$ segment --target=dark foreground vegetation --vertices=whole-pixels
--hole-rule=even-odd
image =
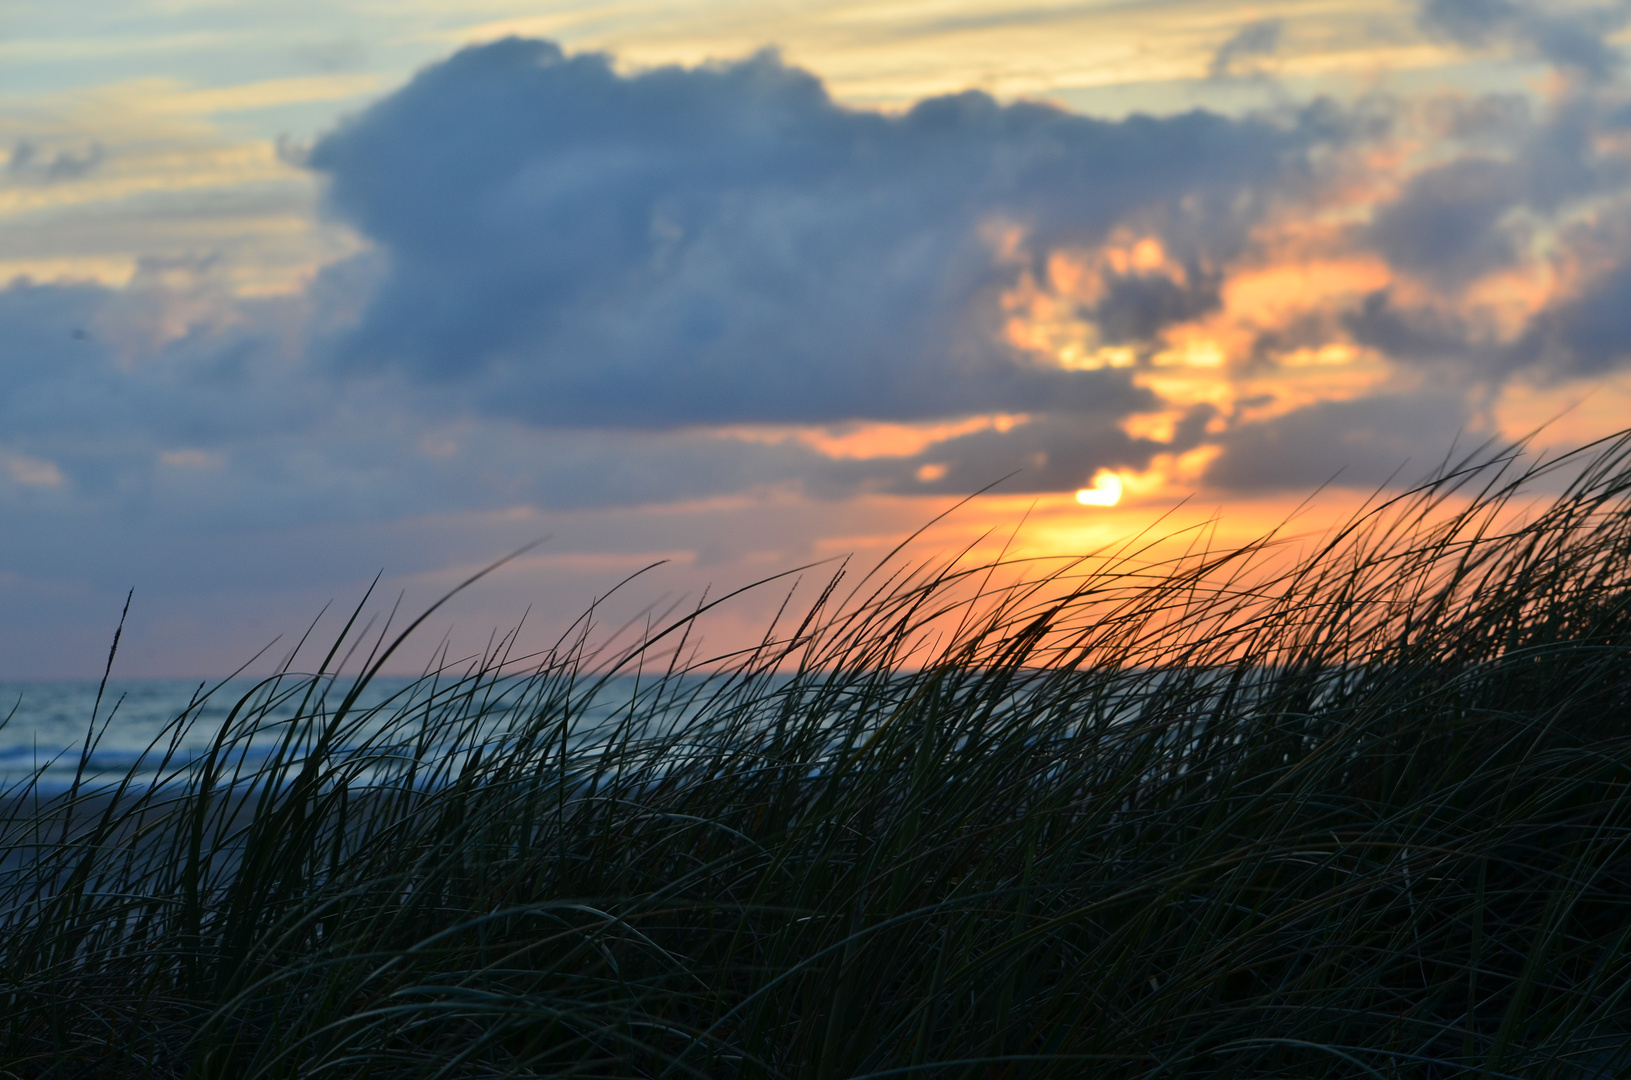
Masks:
[[[191,711],[123,786],[95,776],[63,795],[14,788],[0,812],[0,1077],[275,1077],[1453,1077],[1596,1078],[1631,1072],[1631,445],[1624,439],[1519,475],[1515,456],[1483,461],[1365,514],[1292,559],[1272,543],[1227,553],[1195,548],[1155,566],[1132,550],[1047,570],[955,564],[840,576],[815,604],[782,616],[759,650],[697,668],[694,612],[616,654],[590,650],[588,624],[517,678],[502,651],[426,678],[382,708],[358,709],[356,685],[391,652],[384,636],[355,676],[283,674],[243,699],[206,754],[180,753]],[[351,627],[318,671],[336,671],[360,633]]]

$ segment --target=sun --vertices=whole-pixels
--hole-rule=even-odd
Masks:
[[[1118,474],[1107,469],[1101,469],[1093,476],[1093,487],[1077,490],[1075,497],[1077,502],[1085,506],[1114,507],[1120,500],[1123,489],[1122,480]]]

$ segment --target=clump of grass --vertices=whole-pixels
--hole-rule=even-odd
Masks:
[[[362,709],[359,694],[395,646],[377,648],[355,677],[336,676],[352,625],[313,674],[280,673],[240,699],[203,754],[184,753],[198,712],[189,708],[123,782],[94,778],[57,797],[15,788],[0,807],[0,1067],[16,1077],[1044,1077],[1611,1077],[1631,1067],[1631,436],[1544,465],[1497,453],[1360,514],[1305,556],[1289,560],[1271,543],[1141,564],[1133,549],[1015,577],[1019,565],[886,566],[854,584],[841,573],[800,616],[782,616],[755,651],[702,663],[687,641],[706,610],[673,620],[616,655],[590,650],[586,625],[519,674],[501,646],[468,667],[431,673],[382,705]]]

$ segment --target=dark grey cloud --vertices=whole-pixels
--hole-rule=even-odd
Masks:
[[[1497,148],[1504,151],[1528,135],[1534,124],[1535,103],[1526,96],[1509,93],[1487,93],[1468,98],[1458,95],[1441,96],[1428,99],[1424,108],[1439,137],[1454,140],[1458,145],[1475,147],[1482,152]]]
[[[1306,149],[1333,136],[1325,113],[1281,123],[1200,113],[1106,123],[1037,104],[1000,105],[979,92],[930,99],[897,116],[837,107],[817,80],[765,53],[741,62],[622,76],[600,55],[567,56],[551,43],[512,39],[458,53],[316,144],[308,162],[327,178],[330,206],[380,246],[390,269],[356,329],[333,346],[333,363],[349,373],[394,372],[481,412],[543,425],[648,427],[742,421],[900,420],[1006,410],[1114,413],[1140,404],[1123,373],[1054,370],[1002,344],[995,295],[1058,244],[1091,244],[1130,219],[1172,235],[1171,249],[1205,267],[1230,256],[1267,197],[1304,176]],[[1183,291],[1164,279],[1125,279],[1101,313],[1118,337],[1143,335],[1216,301],[1203,274]],[[1011,227],[1027,238],[1016,259],[996,258],[997,234]]]
[[[1631,180],[1631,170],[1623,153],[1606,147],[1604,136],[1614,136],[1631,128],[1623,118],[1624,101],[1619,93],[1573,94],[1561,99],[1542,123],[1536,124],[1528,138],[1514,143],[1511,159],[1522,167],[1526,202],[1539,213],[1552,214],[1583,198],[1609,192],[1623,192]]]
[[[1279,48],[1283,30],[1282,20],[1272,18],[1259,20],[1246,24],[1220,46],[1214,54],[1208,69],[1209,79],[1218,80],[1240,75],[1239,62],[1244,59],[1255,59],[1273,55]]]
[[[139,440],[143,445],[209,444],[269,431],[299,431],[312,403],[322,399],[323,388],[304,381],[288,361],[302,341],[279,339],[278,328],[298,315],[298,304],[288,301],[228,301],[208,312],[208,283],[190,291],[177,281],[180,267],[172,262],[145,259],[128,285],[118,289],[92,284],[39,284],[21,278],[0,291],[0,439],[47,439],[70,449],[102,442]]]
[[[6,500],[46,498],[119,519],[159,512],[153,499],[168,477],[184,479],[197,500],[183,519],[234,521],[240,526],[273,517],[344,511],[344,503],[324,495],[325,470],[292,468],[281,479],[264,469],[269,446],[301,451],[309,464],[336,403],[322,385],[303,378],[296,356],[301,340],[281,340],[276,329],[299,319],[297,302],[236,303],[232,308],[188,321],[183,310],[201,299],[177,290],[172,270],[168,287],[151,280],[158,271],[147,265],[123,290],[88,284],[40,284],[19,280],[0,290],[0,459],[40,463],[13,470]],[[210,463],[208,468],[172,470],[162,462],[165,454]],[[30,484],[29,475],[54,477],[51,484]]]
[[[1377,208],[1360,236],[1395,269],[1429,286],[1431,295],[1402,304],[1391,290],[1372,294],[1340,319],[1354,340],[1407,363],[1456,366],[1476,393],[1521,374],[1545,380],[1596,377],[1631,360],[1631,321],[1622,314],[1631,303],[1631,261],[1624,256],[1631,159],[1622,149],[1631,118],[1620,74],[1624,58],[1607,37],[1631,22],[1631,3],[1530,5],[1512,0],[1429,0],[1420,10],[1420,23],[1430,34],[1471,47],[1505,47],[1541,59],[1570,76],[1543,107],[1509,94],[1441,100],[1431,110],[1442,138],[1440,162],[1411,176],[1395,199]],[[1541,256],[1592,269],[1515,331],[1502,330],[1465,300],[1468,286],[1490,275],[1534,265]]]
[[[741,552],[793,552],[845,513],[857,515],[849,535],[877,529],[878,500],[842,504],[856,492],[962,495],[1013,472],[1005,492],[1064,492],[1090,483],[1097,469],[1144,470],[1159,456],[1216,445],[1203,483],[1219,491],[1302,490],[1327,481],[1364,488],[1429,472],[1503,380],[1590,379],[1631,364],[1631,179],[1626,168],[1631,106],[1611,33],[1625,9],[1493,0],[1433,0],[1421,24],[1440,39],[1543,61],[1566,73],[1556,92],[1310,104],[1239,119],[1204,112],[1106,121],[973,93],[931,99],[897,114],[840,107],[815,78],[764,54],[739,62],[620,75],[606,58],[515,40],[458,53],[311,145],[283,142],[278,153],[323,178],[328,212],[372,242],[367,253],[326,266],[302,295],[248,300],[232,291],[233,251],[211,225],[277,208],[306,213],[292,188],[257,187],[253,206],[173,194],[133,196],[129,203],[193,258],[145,261],[128,287],[18,281],[0,287],[0,541],[0,593],[35,596],[0,630],[21,642],[78,587],[119,600],[130,583],[185,594],[253,586],[284,597],[388,566],[415,569],[479,558],[576,518],[603,530],[574,552],[703,550],[708,535]],[[1381,189],[1395,193],[1365,221],[1330,235],[1338,255],[1379,254],[1396,284],[1365,297],[1224,313],[1252,352],[1202,377],[1270,385],[1280,358],[1343,341],[1376,349],[1430,389],[1307,406],[1270,420],[1247,421],[1273,394],[1192,409],[1165,440],[1129,436],[1128,414],[1169,408],[1127,370],[1062,371],[1004,344],[1002,293],[1050,279],[1049,256],[1066,247],[1119,266],[1102,248],[1153,235],[1166,256],[1158,268],[1099,272],[1074,312],[1056,295],[1049,318],[1092,324],[1083,341],[1124,346],[1146,364],[1176,327],[1217,316],[1234,272],[1298,257],[1309,217]],[[1022,422],[965,433],[898,457],[832,459],[788,433],[717,425],[912,420],[1023,412]],[[55,250],[95,256],[119,223],[109,210],[60,218],[48,207],[7,225],[12,256]],[[93,174],[106,158],[94,145],[39,139],[0,149],[0,184],[41,185]],[[1492,316],[1482,279],[1556,258],[1560,296],[1521,327]],[[1276,22],[1242,27],[1213,56],[1213,77],[1238,80],[1281,46]],[[759,507],[771,537],[745,542],[724,504]],[[307,57],[313,68],[341,70],[356,58],[342,42]]]
[[[1624,55],[1606,40],[1607,35],[1631,22],[1631,6],[1622,2],[1567,8],[1557,4],[1524,4],[1508,0],[1426,0],[1419,13],[1419,24],[1431,35],[1470,47],[1509,46],[1592,82],[1613,78],[1623,66]]]
[[[1505,338],[1446,307],[1399,305],[1387,290],[1373,293],[1341,320],[1353,340],[1406,364],[1458,369],[1469,387],[1491,387],[1520,374],[1547,382],[1596,378],[1631,365],[1631,261],[1623,261],[1588,279],[1577,291],[1561,297],[1535,313],[1516,335]]]
[[[1440,122],[1458,152],[1410,177],[1396,198],[1376,208],[1363,238],[1395,268],[1451,293],[1486,275],[1511,267],[1532,256],[1531,243],[1537,227],[1593,200],[1623,193],[1631,182],[1631,169],[1623,152],[1602,137],[1622,127],[1616,116],[1623,106],[1617,93],[1581,92],[1563,96],[1539,119],[1506,99],[1464,101]]]
[[[1426,0],[1419,14],[1419,21],[1425,31],[1464,45],[1485,46],[1505,35],[1523,14],[1523,9],[1511,0]]]
[[[1370,292],[1357,308],[1344,314],[1342,321],[1347,331],[1357,343],[1377,350],[1393,359],[1416,363],[1476,360],[1499,349],[1499,343],[1479,338],[1463,317],[1440,308],[1406,306],[1395,303],[1392,292],[1386,289]]]
[[[227,529],[508,506],[614,507],[781,487],[821,494],[968,492],[1016,470],[1009,491],[1062,491],[1088,484],[1097,468],[1145,469],[1156,456],[1219,443],[1207,483],[1226,488],[1306,486],[1337,472],[1367,484],[1454,434],[1468,417],[1451,393],[1328,404],[1210,435],[1211,407],[1193,410],[1168,442],[1126,435],[1123,419],[1164,406],[1125,369],[1061,370],[1005,345],[998,296],[1028,275],[1044,281],[1049,254],[1129,235],[1159,237],[1167,257],[1161,268],[1102,273],[1095,301],[1077,310],[1102,342],[1153,352],[1169,329],[1219,312],[1227,276],[1268,206],[1318,187],[1321,154],[1379,133],[1374,115],[1320,103],[1272,118],[1231,119],[1203,112],[1109,122],[971,93],[928,100],[899,115],[840,108],[816,79],[765,53],[739,62],[620,75],[602,55],[569,56],[547,43],[512,40],[456,54],[316,143],[305,160],[326,179],[328,208],[375,242],[369,253],[328,266],[303,296],[261,301],[231,297],[210,260],[147,261],[128,288],[18,282],[0,291],[0,452],[61,469],[62,497],[127,518],[166,513]],[[1410,178],[1354,237],[1443,295],[1420,303],[1421,290],[1377,291],[1349,311],[1315,310],[1254,330],[1256,363],[1346,337],[1475,392],[1521,368],[1584,377],[1631,360],[1631,270],[1609,269],[1545,311],[1517,338],[1501,339],[1454,303],[1457,289],[1524,256],[1528,223],[1621,191],[1628,179],[1597,136],[1615,125],[1615,96],[1600,88],[1556,99],[1541,116],[1516,98],[1461,100],[1436,120],[1459,152]],[[836,462],[798,443],[735,439],[710,424],[930,419],[996,411],[1029,413],[1029,421],[946,439],[909,456]],[[1261,28],[1231,46],[1243,57],[1274,44]],[[0,500],[43,497],[15,483]]]
[[[11,179],[39,183],[50,183],[81,178],[97,168],[106,158],[105,148],[99,143],[93,141],[81,148],[59,148],[52,152],[42,150],[35,142],[26,139],[15,142],[9,156],[6,171]]]
[[[1181,280],[1163,272],[1106,275],[1104,294],[1088,313],[1097,327],[1101,340],[1110,344],[1143,343],[1152,342],[1168,327],[1196,319],[1220,308],[1223,274],[1193,264]]]
[[[1508,349],[1509,367],[1533,369],[1553,378],[1591,378],[1631,363],[1631,261],[1626,261],[1595,277],[1578,293],[1547,307],[1533,318],[1523,334]]]
[[[1456,287],[1515,260],[1520,239],[1512,228],[1503,228],[1503,219],[1523,198],[1523,176],[1510,162],[1480,157],[1464,157],[1417,174],[1409,181],[1400,197],[1376,212],[1370,232],[1373,243],[1393,267],[1430,278],[1442,286]]]
[[[1378,395],[1347,401],[1327,401],[1304,407],[1269,420],[1240,425],[1221,438],[1222,453],[1209,464],[1204,478],[1209,485],[1234,490],[1310,489],[1327,482],[1349,487],[1373,488],[1393,480],[1416,481],[1443,463],[1447,452],[1471,423],[1472,415],[1467,396],[1455,387],[1437,391]]]
[[[0,516],[9,499],[55,498],[79,509],[129,519],[171,516],[192,526],[233,531],[276,524],[530,505],[565,508],[629,505],[700,498],[799,481],[826,461],[803,445],[752,443],[705,433],[542,432],[504,421],[463,422],[431,403],[376,386],[336,384],[303,360],[303,348],[337,313],[292,300],[255,304],[237,300],[214,312],[177,291],[172,267],[168,293],[151,281],[163,271],[149,265],[123,290],[90,284],[41,284],[20,280],[0,289]],[[6,479],[7,462],[15,459],[56,469],[61,484],[31,485]],[[190,303],[199,309],[191,323],[156,337],[154,324],[173,320]],[[339,294],[347,265],[333,268],[324,296]]]
[[[1355,316],[1352,312],[1337,313],[1316,309],[1288,315],[1274,325],[1254,328],[1249,349],[1244,359],[1247,368],[1266,375],[1275,363],[1289,355],[1304,350],[1317,350],[1348,335],[1347,323]]]

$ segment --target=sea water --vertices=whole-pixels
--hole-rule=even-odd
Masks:
[[[286,680],[280,687],[248,678],[212,683],[182,680],[113,680],[104,688],[96,681],[0,681],[0,794],[26,786],[47,793],[126,780],[141,785],[183,769],[208,754],[237,708],[260,717],[251,757],[272,752],[278,741],[278,722],[292,718],[311,684],[308,680]],[[349,711],[362,722],[352,735],[363,738],[405,711],[422,711],[431,686],[421,680],[380,676],[367,683]],[[581,744],[588,733],[605,727],[626,710],[641,688],[634,678],[595,680],[573,690],[574,742]],[[527,707],[528,682],[522,678],[440,686],[437,699],[445,711],[453,694],[472,693],[481,700],[495,723],[513,722]],[[307,704],[307,713],[331,713],[353,686],[345,677],[315,687],[323,705]],[[268,688],[284,692],[281,700],[266,703]],[[413,732],[411,720],[401,730]]]
[[[64,790],[78,778],[82,784],[135,773],[137,781],[149,779],[170,746],[174,721],[185,712],[193,719],[175,741],[171,762],[183,763],[208,750],[235,705],[258,684],[253,680],[231,680],[220,683],[160,679],[112,681],[103,689],[96,680],[0,682],[0,790],[37,777],[42,791]],[[383,680],[366,690],[366,704],[375,704],[403,686],[407,680]]]
[[[26,788],[46,794],[122,782],[143,786],[179,776],[209,755],[224,730],[256,729],[253,739],[228,742],[232,757],[252,774],[256,762],[275,752],[289,721],[304,702],[307,716],[330,716],[354,685],[349,677],[317,682],[293,676],[278,684],[242,678],[212,685],[183,680],[115,680],[99,693],[97,681],[0,682],[0,796]],[[350,708],[346,744],[331,748],[340,758],[360,744],[377,753],[413,743],[426,716],[445,738],[456,736],[452,753],[467,753],[477,744],[493,745],[565,711],[571,715],[567,749],[579,752],[634,730],[639,736],[663,737],[687,728],[705,736],[714,715],[744,719],[733,703],[716,700],[718,690],[746,690],[741,682],[720,676],[680,675],[663,678],[590,675],[565,688],[571,707],[562,710],[560,683],[542,686],[528,677],[432,681],[380,676],[368,682]],[[1131,677],[1122,693],[1099,691],[1096,706],[1129,721],[1141,713],[1143,701],[1159,696],[1165,680]],[[788,677],[772,675],[755,678],[747,709],[772,724],[783,711],[775,698]],[[482,716],[476,731],[436,722],[474,713]],[[1021,707],[1028,690],[1015,679],[1004,707]],[[252,724],[228,728],[235,708],[254,717]],[[877,684],[868,682],[866,695],[878,717]],[[1079,723],[1097,726],[1085,712]],[[1224,671],[1214,681],[1228,682]]]

